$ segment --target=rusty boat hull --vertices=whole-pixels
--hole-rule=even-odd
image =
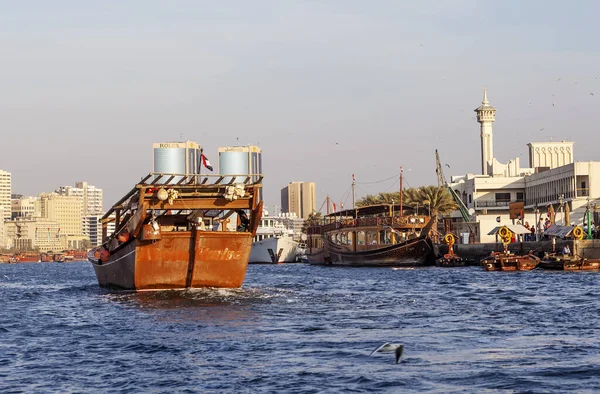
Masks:
[[[261,176],[255,179],[246,175],[243,182],[234,184],[232,180],[224,184],[222,175],[173,174],[151,173],[120,200],[101,218],[103,238],[102,245],[88,252],[87,257],[94,269],[100,287],[116,290],[145,291],[212,287],[221,288],[239,288],[243,283],[248,265],[254,236],[261,217],[263,203],[259,196]],[[108,224],[114,222],[115,231],[108,235]]]
[[[573,271],[584,270],[600,270],[600,259],[588,259],[569,256],[551,255],[542,259],[539,264],[539,267],[544,269],[551,270]]]
[[[244,233],[232,234],[226,233],[194,231],[196,236],[186,232],[163,233],[162,238],[153,242],[134,240],[115,251],[107,262],[92,261],[93,266],[100,286],[111,289],[140,291],[149,290],[177,289],[206,287],[237,288],[241,286],[244,280],[249,258],[252,241],[252,234]]]
[[[524,255],[519,255],[500,253],[494,253],[494,255],[485,258],[481,260],[481,264],[484,270],[489,271],[527,271],[535,269],[540,262],[540,258],[532,254]]]

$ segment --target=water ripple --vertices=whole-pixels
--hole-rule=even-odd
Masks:
[[[304,265],[250,266],[242,289],[208,289],[146,293],[110,293],[98,287],[91,267],[86,263],[59,264],[41,263],[0,266],[0,392],[82,392],[91,390],[105,392],[238,392],[335,393],[410,392],[455,393],[472,392],[592,392],[600,390],[600,344],[597,340],[600,308],[597,296],[598,273],[487,273],[477,267],[455,269],[430,268],[409,270],[315,267]],[[404,343],[405,351],[401,363],[396,365],[393,354],[370,352],[385,341]]]

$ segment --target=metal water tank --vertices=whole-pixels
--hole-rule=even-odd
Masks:
[[[167,174],[187,174],[189,175],[198,173],[198,169],[200,162],[200,146],[196,143],[189,141],[184,142],[153,143],[153,172]],[[179,176],[174,178],[170,183],[176,183],[183,177]],[[158,183],[163,183],[167,181],[169,177],[165,176]]]

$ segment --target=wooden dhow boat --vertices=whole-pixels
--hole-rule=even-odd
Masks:
[[[482,259],[480,263],[486,271],[526,271],[535,269],[538,265],[540,261],[540,258],[534,255],[532,251],[524,255],[517,255],[508,251],[508,246],[510,243],[514,233],[506,226],[498,227],[497,234],[502,240],[504,248],[502,252],[492,252],[489,256]]]
[[[410,267],[426,265],[428,256],[433,252],[433,246],[428,234],[436,220],[430,217],[413,215],[407,216],[400,215],[401,209],[395,208],[398,214],[394,215],[394,206],[390,204],[380,204],[337,212],[325,216],[323,221],[317,224],[313,223],[307,229],[308,236],[306,256],[311,264],[322,264],[346,266],[383,266]]]
[[[262,201],[259,201],[262,176],[239,175],[226,177],[221,175],[175,174],[150,173],[112,207],[101,219],[103,242],[101,247],[91,250],[88,254],[88,260],[92,263],[100,286],[109,288],[135,291],[208,287],[236,288],[241,286],[245,276],[254,235],[262,214]],[[115,231],[108,235],[108,224],[114,222]]]

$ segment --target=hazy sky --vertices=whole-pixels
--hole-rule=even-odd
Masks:
[[[527,142],[565,139],[575,142],[576,161],[600,160],[596,115],[600,108],[600,49],[598,20],[600,1],[446,1],[354,0],[126,1],[0,1],[0,126],[2,133],[0,168],[13,173],[13,193],[33,195],[82,180],[104,189],[106,208],[130,189],[139,178],[152,170],[152,142],[188,139],[202,144],[209,159],[216,164],[218,146],[258,143],[263,150],[265,201],[269,207],[280,204],[280,189],[293,180],[317,182],[318,207],[327,195],[350,206],[351,173],[357,174],[357,198],[369,193],[397,190],[399,167],[404,166],[406,186],[436,184],[434,150],[439,149],[447,176],[480,172],[480,136],[473,109],[481,103],[483,88],[487,86],[490,103],[498,109],[494,132],[495,155],[502,163],[519,155],[523,167],[528,166]],[[388,182],[369,183],[392,177]]]

